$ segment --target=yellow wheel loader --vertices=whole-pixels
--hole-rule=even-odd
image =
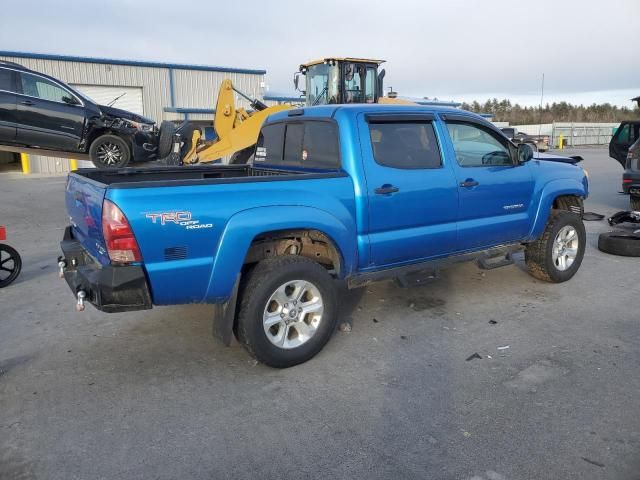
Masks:
[[[205,142],[199,129],[186,123],[177,130],[173,123],[165,122],[161,125],[158,152],[160,157],[166,157],[169,164],[182,164],[186,165],[224,160],[230,163],[246,163],[252,154],[263,122],[270,114],[293,108],[291,105],[268,106],[256,99],[251,98],[235,88],[230,80],[226,79],[222,82],[217,101],[213,127],[217,138]],[[385,60],[330,57],[300,65],[299,71],[294,74],[294,86],[306,97],[305,106],[330,104],[375,103],[413,103],[397,98],[393,95],[384,98],[383,91],[384,68],[378,73],[379,67]],[[235,99],[236,93],[250,102],[251,110],[236,107]],[[305,77],[305,88],[301,89],[299,84],[301,75]]]

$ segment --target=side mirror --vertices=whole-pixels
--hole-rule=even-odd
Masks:
[[[295,90],[299,91],[299,82],[300,72],[295,72],[294,75],[293,81]]]
[[[523,144],[519,144],[517,148],[518,160],[519,163],[524,163],[530,161],[533,157],[533,151],[532,147],[528,144],[521,143]]]

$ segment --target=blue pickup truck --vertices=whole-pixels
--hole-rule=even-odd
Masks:
[[[477,115],[456,109],[384,105],[333,105],[291,110],[272,115],[263,125],[251,165],[146,168],[113,170],[80,170],[69,175],[66,187],[66,205],[70,220],[61,245],[60,269],[83,309],[85,300],[104,312],[120,312],[173,304],[214,303],[214,335],[228,344],[233,333],[257,360],[275,367],[288,367],[308,360],[323,348],[335,329],[339,310],[336,298],[336,278],[355,288],[377,280],[394,279],[407,284],[452,262],[474,260],[486,269],[510,263],[512,253],[524,250],[527,267],[535,278],[558,283],[570,279],[580,267],[585,247],[585,230],[581,218],[588,191],[587,173],[569,158],[536,158],[528,145],[515,146],[495,127]]]

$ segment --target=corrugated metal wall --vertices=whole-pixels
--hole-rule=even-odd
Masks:
[[[143,102],[144,114],[159,123],[163,120],[184,120],[184,114],[175,112],[164,112],[165,107],[208,109],[214,109],[219,87],[223,79],[230,78],[238,89],[251,96],[262,99],[263,95],[264,75],[253,73],[241,73],[218,71],[206,71],[185,69],[81,62],[77,61],[41,59],[4,56],[0,56],[0,59],[16,62],[26,67],[50,75],[68,84],[138,87],[143,88]],[[67,159],[36,156],[31,156],[33,173],[62,173],[69,170],[69,163]],[[213,120],[212,114],[190,114],[189,118],[195,120]],[[174,97],[172,104],[170,87],[171,69],[173,73]],[[248,102],[237,96],[238,105],[248,107]]]

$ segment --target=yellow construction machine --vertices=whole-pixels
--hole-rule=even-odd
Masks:
[[[256,99],[251,98],[235,88],[230,80],[226,79],[222,82],[216,105],[216,111],[213,124],[216,138],[205,141],[199,128],[186,123],[177,129],[171,122],[165,122],[161,125],[158,151],[161,158],[166,157],[167,163],[188,165],[198,163],[205,163],[220,160],[232,163],[245,163],[251,156],[264,120],[271,114],[293,108],[292,104],[269,106]],[[308,106],[331,104],[370,103],[412,103],[395,97],[393,93],[386,97],[383,93],[383,82],[385,70],[377,71],[384,60],[330,57],[300,65],[299,70],[294,75],[294,87],[305,97],[304,104]],[[251,109],[237,108],[235,100],[236,93],[250,102]],[[303,75],[306,84],[301,89],[300,80]]]

